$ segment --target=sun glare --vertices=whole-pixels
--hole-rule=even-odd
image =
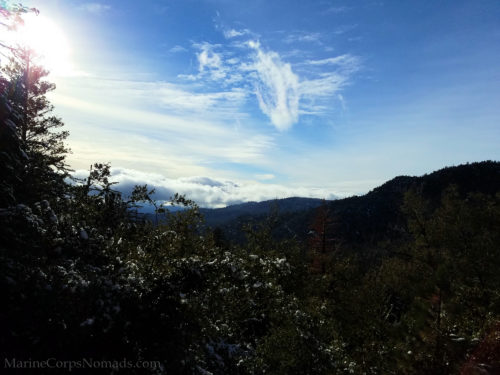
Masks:
[[[19,44],[26,46],[36,52],[40,59],[41,64],[47,68],[52,75],[70,75],[73,71],[70,59],[70,44],[61,29],[50,19],[41,15],[29,14],[24,17],[24,25],[20,26],[16,32],[16,39]]]

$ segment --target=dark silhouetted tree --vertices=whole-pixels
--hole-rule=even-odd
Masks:
[[[41,66],[36,64],[36,58],[34,52],[26,48],[18,48],[13,50],[9,64],[3,68],[3,74],[9,83],[7,101],[14,111],[21,114],[17,128],[24,149],[28,157],[23,169],[22,184],[18,193],[19,199],[26,203],[34,202],[46,199],[52,200],[56,196],[63,194],[66,187],[64,180],[69,176],[69,168],[66,162],[65,158],[69,151],[64,142],[70,133],[59,129],[64,125],[61,119],[53,115],[53,106],[48,100],[46,95],[55,89],[55,85],[45,80],[49,72]],[[32,187],[37,186],[36,192]]]
[[[326,268],[331,256],[335,250],[336,244],[334,236],[334,220],[331,215],[330,210],[325,200],[316,210],[314,220],[310,228],[310,233],[309,243],[312,259],[312,269],[323,274],[326,272]]]

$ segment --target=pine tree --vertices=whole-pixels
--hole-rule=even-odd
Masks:
[[[24,150],[24,145],[18,133],[23,121],[21,113],[15,110],[12,105],[11,94],[13,93],[11,81],[5,76],[3,71],[0,71],[0,176],[2,176],[0,183],[0,207],[6,207],[16,203],[16,198],[19,187],[22,181],[23,170],[28,158]],[[0,5],[0,30],[7,32],[16,30],[19,25],[23,24],[23,20],[21,16],[23,13],[32,12],[38,14],[38,10],[34,8],[28,8],[18,4],[11,5],[1,2]],[[2,37],[0,40],[0,58],[6,56],[10,56],[18,50],[17,46],[13,45]]]
[[[335,249],[335,239],[332,237],[334,229],[333,230],[334,223],[328,206],[324,200],[323,204],[316,209],[316,214],[313,223],[310,228],[310,248],[312,253],[313,261],[312,268],[321,274],[325,274],[328,261]]]
[[[69,151],[64,142],[69,135],[68,131],[58,130],[64,125],[61,119],[53,115],[53,106],[45,96],[55,89],[55,85],[45,80],[49,72],[42,67],[36,64],[36,56],[33,51],[25,48],[18,48],[13,50],[9,65],[3,68],[3,73],[9,83],[8,92],[8,102],[12,109],[22,115],[18,124],[18,133],[29,160],[25,164],[22,176],[22,183],[16,197],[25,203],[31,203],[45,199],[51,200],[55,197],[63,194],[66,187],[64,180],[69,176],[69,169],[66,163],[65,158]]]

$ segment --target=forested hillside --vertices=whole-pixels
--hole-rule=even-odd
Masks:
[[[280,213],[286,213],[304,211],[309,209],[316,208],[321,205],[323,201],[321,199],[293,197],[290,198],[271,200],[260,202],[250,202],[224,207],[226,208],[210,209],[203,208],[199,210],[204,216],[207,225],[214,227],[221,225],[225,225],[232,221],[239,219],[242,217],[254,217],[267,215],[273,210],[274,210]]]
[[[37,368],[34,372],[50,374],[75,372],[92,373],[83,360],[108,361],[104,373],[157,374],[500,374],[500,213],[499,163],[489,162],[445,169],[421,178],[398,177],[364,196],[323,203],[307,214],[293,212],[271,215],[244,228],[245,240],[237,245],[205,225],[198,206],[186,197],[175,195],[171,203],[186,209],[172,212],[158,206],[156,214],[162,218],[157,225],[137,212],[138,205],[154,203],[154,193],[146,186],[137,186],[127,198],[114,190],[109,165],[96,162],[85,180],[73,180],[65,159],[68,152],[62,120],[54,116],[46,94],[56,88],[46,80],[47,72],[23,50],[14,50],[9,64],[3,69],[0,84],[0,281],[2,308],[0,312],[0,350],[6,371],[21,361],[42,361],[53,358],[63,364],[60,368]],[[12,22],[17,13],[4,12],[5,22]],[[306,238],[293,228],[307,228]],[[281,227],[280,236],[272,234]]]
[[[329,235],[335,237],[337,241],[357,247],[367,246],[371,249],[382,241],[404,240],[408,232],[407,218],[401,210],[406,194],[411,191],[416,192],[429,202],[433,208],[439,206],[442,196],[451,185],[455,186],[460,197],[465,199],[469,193],[481,193],[493,195],[500,190],[500,162],[487,161],[444,168],[421,177],[398,176],[364,195],[324,202],[320,200],[312,200],[314,207],[300,206],[295,210],[281,204],[284,200],[262,202],[261,209],[252,211],[250,207],[255,204],[251,202],[249,209],[242,209],[246,204],[238,205],[216,210],[202,209],[207,225],[220,228],[226,235],[227,239],[236,242],[244,242],[244,229],[247,225],[265,220],[270,214],[276,216],[273,234],[276,238],[294,237],[301,242],[307,242],[319,207],[323,203],[328,210],[333,222],[329,224]],[[228,215],[221,215],[227,211]]]

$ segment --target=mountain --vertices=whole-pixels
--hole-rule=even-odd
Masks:
[[[258,217],[269,214],[272,210],[276,210],[281,214],[296,212],[313,209],[321,205],[323,201],[322,199],[308,198],[292,197],[290,198],[270,200],[259,202],[250,202],[228,206],[223,208],[213,209],[203,208],[199,210],[204,216],[207,225],[214,227],[227,224],[242,217]]]
[[[494,194],[500,191],[500,162],[486,161],[445,168],[419,177],[399,176],[374,189],[365,195],[352,197],[336,201],[330,203],[330,209],[337,222],[337,230],[342,240],[351,243],[369,243],[374,244],[381,240],[398,238],[405,232],[406,220],[401,211],[405,193],[412,189],[419,193],[435,207],[439,204],[443,192],[451,185],[455,185],[460,195],[465,198],[467,194],[474,192],[489,194]]]
[[[241,242],[244,238],[241,228],[245,223],[251,222],[255,219],[259,219],[267,217],[271,212],[275,212],[280,216],[296,213],[304,213],[318,207],[324,202],[329,202],[322,199],[313,198],[291,197],[290,198],[278,199],[256,202],[249,202],[232,205],[222,208],[201,208],[199,209],[207,226],[213,228],[223,228],[225,233],[230,234],[231,239],[237,242]],[[140,211],[144,217],[152,222],[156,222],[156,217],[154,213],[155,208],[151,205],[145,205]],[[168,206],[167,209],[172,212],[182,210],[182,207],[174,207]],[[163,216],[160,215],[159,221],[163,221]]]
[[[461,196],[465,198],[468,193],[477,192],[488,194],[494,194],[500,191],[500,162],[485,161],[444,168],[422,176],[398,176],[362,196],[357,196],[326,202],[331,216],[335,222],[334,235],[337,240],[354,248],[373,247],[382,241],[403,239],[406,233],[406,220],[401,211],[405,193],[412,189],[418,192],[433,205],[437,206],[444,191],[451,185],[456,185]],[[244,223],[259,223],[267,216],[274,200],[257,203],[249,203],[213,210],[204,210],[208,225],[220,227],[228,239],[237,242],[245,240],[241,229]],[[285,203],[280,205],[278,225],[273,230],[274,235],[280,238],[293,237],[301,241],[306,241],[316,214],[316,209],[323,201],[303,198],[290,198],[277,201]]]

